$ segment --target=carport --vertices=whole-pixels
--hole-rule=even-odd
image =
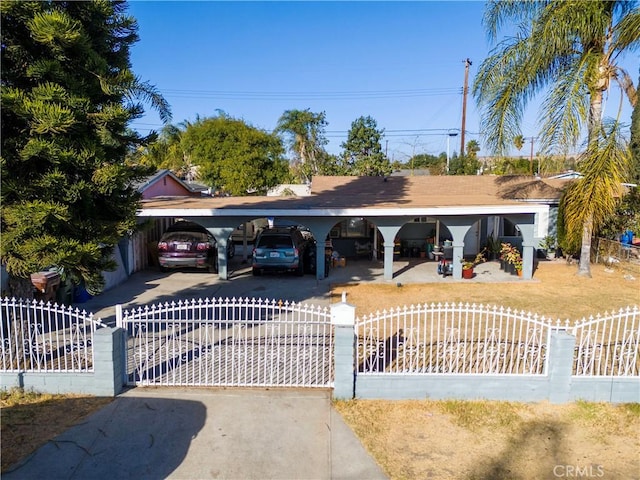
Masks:
[[[461,279],[465,235],[478,220],[497,216],[507,219],[516,225],[522,240],[523,276],[526,280],[532,278],[536,250],[541,239],[548,234],[550,205],[559,199],[563,183],[529,177],[449,176],[393,177],[348,177],[314,176],[310,195],[301,197],[273,197],[259,196],[237,197],[159,197],[143,201],[138,217],[180,217],[200,223],[212,233],[218,242],[219,274],[222,279],[228,278],[226,248],[232,232],[238,225],[256,218],[269,217],[283,219],[306,225],[319,241],[326,238],[335,224],[348,218],[363,218],[375,225],[382,238],[384,280],[393,280],[394,241],[402,226],[418,217],[431,217],[446,226],[452,237],[454,278]],[[318,241],[316,274],[319,280],[325,279],[324,242]]]

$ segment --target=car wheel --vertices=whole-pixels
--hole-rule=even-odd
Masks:
[[[260,276],[262,273],[262,271],[258,268],[252,268],[252,272],[254,276]]]
[[[303,276],[305,272],[304,269],[304,263],[302,259],[303,258],[300,258],[298,267],[295,273],[296,273],[297,276]]]
[[[305,268],[305,273],[315,274],[316,270],[316,257],[315,252],[311,251],[306,257]]]
[[[159,271],[163,273],[165,273],[169,271],[169,269],[168,268],[163,266],[159,266]]]

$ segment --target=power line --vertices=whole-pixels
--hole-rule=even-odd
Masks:
[[[452,129],[438,128],[431,128],[429,129],[401,129],[385,130],[382,135],[384,137],[410,137],[433,136],[440,136],[445,135]],[[340,138],[346,136],[349,132],[349,130],[329,130],[325,131],[325,138]],[[150,131],[155,128],[152,127],[161,128],[165,125],[160,124],[142,123],[136,123],[130,127],[142,130]],[[466,131],[467,135],[477,136],[482,135],[478,132],[472,132]],[[148,128],[140,128],[140,126],[150,127]]]
[[[409,98],[433,96],[449,96],[462,94],[462,87],[454,88],[438,88],[395,90],[340,91],[302,91],[298,92],[284,91],[276,92],[262,91],[230,91],[196,90],[163,89],[162,94],[167,97],[213,99],[250,100],[280,100],[303,99],[340,99],[344,100],[353,99],[398,98]]]

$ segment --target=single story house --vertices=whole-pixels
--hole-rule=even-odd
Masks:
[[[138,213],[139,218],[184,218],[202,224],[217,238],[219,249],[219,276],[227,278],[226,246],[232,232],[239,224],[258,218],[272,218],[304,225],[310,229],[316,239],[331,238],[336,249],[346,251],[357,240],[370,240],[377,256],[384,261],[384,278],[392,281],[394,270],[394,255],[400,242],[418,246],[430,240],[437,243],[446,241],[451,247],[455,278],[462,278],[462,257],[476,254],[490,235],[518,246],[522,250],[524,278],[532,278],[536,253],[542,237],[555,233],[555,219],[562,190],[568,180],[548,179],[526,176],[395,176],[387,177],[317,176],[312,179],[310,196],[191,197],[162,196],[144,200]],[[316,272],[318,279],[324,279],[324,262],[318,261]],[[318,241],[316,259],[324,258],[324,242]]]
[[[164,169],[158,171],[137,184],[136,188],[141,194],[143,199],[148,199],[160,196],[201,196],[207,194],[208,187],[202,185],[184,181],[169,170]]]

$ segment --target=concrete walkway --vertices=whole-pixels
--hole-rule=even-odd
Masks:
[[[382,479],[387,478],[333,408],[329,390],[283,390],[136,388],[128,391],[80,425],[75,426],[41,448],[30,457],[2,475],[3,480],[106,479],[275,479]]]

